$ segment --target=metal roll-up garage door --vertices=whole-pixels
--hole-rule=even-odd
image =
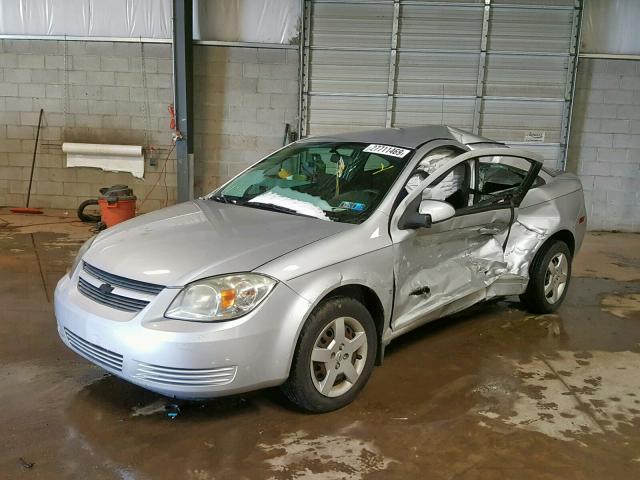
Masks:
[[[392,31],[393,2],[371,4],[332,2],[308,2],[305,14],[310,27],[306,29],[306,35],[305,74],[305,135],[342,131],[357,128],[384,126],[390,61],[390,39]]]
[[[509,144],[525,145],[543,155],[551,166],[563,166],[566,146],[581,8],[580,0],[505,0],[443,1],[391,0],[364,1],[306,0],[304,11],[305,22],[301,130],[303,136],[375,127],[445,124],[469,130]]]

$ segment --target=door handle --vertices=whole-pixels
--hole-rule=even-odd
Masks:
[[[482,227],[484,228],[480,228],[478,231],[480,235],[494,235],[499,233],[500,231],[499,229],[495,228],[490,228]]]
[[[428,295],[430,292],[430,288],[426,286],[422,287],[421,287],[411,292],[410,295],[415,296],[424,295]]]

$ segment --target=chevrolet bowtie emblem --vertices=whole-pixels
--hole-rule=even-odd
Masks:
[[[114,289],[114,287],[109,284],[105,283],[99,287],[99,289],[103,294],[107,294],[111,293]]]

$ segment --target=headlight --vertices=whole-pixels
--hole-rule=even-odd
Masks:
[[[165,314],[167,318],[196,321],[217,321],[234,319],[251,311],[261,303],[275,286],[276,281],[263,275],[248,273],[218,277],[214,277],[194,282],[183,288],[168,308]]]
[[[68,273],[69,277],[72,277],[84,255],[90,247],[94,241],[97,235],[94,235],[85,242],[80,248],[74,260],[71,268]]]

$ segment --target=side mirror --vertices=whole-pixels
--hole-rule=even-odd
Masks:
[[[422,200],[418,205],[419,197],[417,197],[414,202],[408,205],[405,211],[402,215],[399,221],[398,228],[402,230],[425,228],[429,228],[434,223],[449,219],[455,215],[455,209],[449,204],[443,201],[431,200]]]
[[[431,217],[427,214],[420,214],[419,212],[412,210],[407,210],[401,217],[398,224],[398,228],[401,230],[413,230],[421,228],[426,228],[430,227],[432,222]]]
[[[426,199],[421,201],[419,206],[418,213],[430,217],[430,223],[437,223],[452,218],[455,214],[455,210],[453,206],[446,202],[442,201]]]

